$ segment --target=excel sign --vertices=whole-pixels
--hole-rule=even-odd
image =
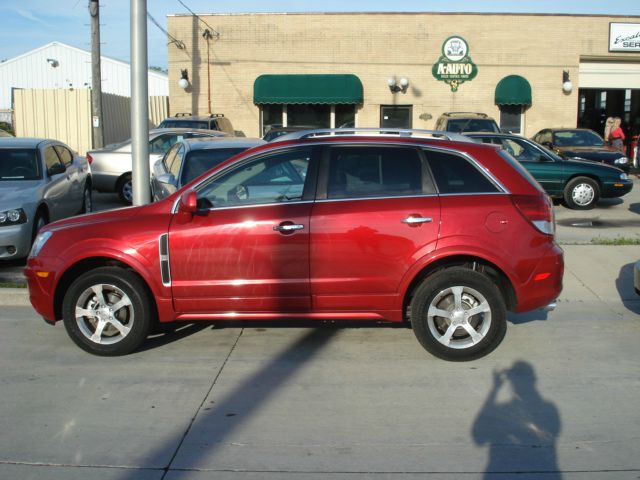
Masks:
[[[432,74],[438,81],[442,81],[449,85],[452,92],[456,92],[460,84],[473,79],[477,74],[477,67],[473,62],[469,54],[469,49],[468,44],[462,37],[456,36],[452,36],[445,40],[442,47],[442,54],[437,63],[432,66]]]

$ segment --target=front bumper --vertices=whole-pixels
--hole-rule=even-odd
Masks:
[[[601,198],[614,198],[623,196],[630,192],[633,188],[633,180],[620,180],[615,182],[607,182],[603,184],[601,194]]]
[[[46,257],[38,257],[34,258],[29,258],[24,272],[27,280],[30,301],[35,310],[39,314],[49,323],[55,323],[57,319],[54,306],[55,294],[55,288],[62,265],[57,259]]]
[[[4,260],[24,258],[28,255],[31,247],[32,222],[28,222],[16,225],[6,226],[0,227],[0,259]]]

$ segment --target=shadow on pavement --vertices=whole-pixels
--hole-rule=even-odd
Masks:
[[[549,312],[544,310],[536,310],[528,312],[518,314],[516,313],[508,313],[508,321],[513,324],[517,325],[531,322],[536,321],[544,321],[548,320],[548,316]]]
[[[640,203],[631,203],[629,206],[629,211],[634,212],[632,213],[640,214]]]
[[[211,458],[233,432],[238,429],[274,395],[284,383],[288,381],[328,344],[339,330],[335,328],[322,328],[311,330],[272,359],[219,401],[205,405],[222,371],[224,364],[218,372],[188,428],[183,433],[178,433],[161,441],[142,463],[149,469],[164,470],[163,478],[167,475],[180,452],[187,436],[192,435],[198,447],[189,449],[189,453],[182,458],[179,466],[181,470],[195,468],[206,458]],[[137,480],[140,472],[136,470],[123,473],[121,480]],[[167,459],[167,451],[173,451],[171,458]],[[235,345],[230,352],[228,357],[232,355]],[[237,340],[241,339],[241,332]]]
[[[487,480],[513,478],[521,474],[536,472],[537,477],[547,480],[560,480],[562,476],[557,461],[556,443],[561,429],[561,422],[558,408],[551,402],[544,399],[536,389],[536,376],[532,365],[524,361],[516,361],[508,370],[493,372],[493,386],[476,418],[472,430],[472,436],[475,444],[489,447],[489,459],[483,478]],[[501,402],[498,398],[507,395],[501,392],[509,386],[508,400]]]

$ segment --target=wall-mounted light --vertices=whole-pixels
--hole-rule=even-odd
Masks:
[[[572,91],[573,86],[571,81],[569,77],[569,73],[568,69],[563,71],[562,89],[565,94],[570,94]]]
[[[55,68],[59,66],[59,62],[55,59],[51,58],[47,58],[46,60],[52,68]]]
[[[185,90],[189,88],[190,84],[188,76],[188,70],[186,69],[181,69],[181,77],[178,82],[178,84],[181,88]]]
[[[406,93],[407,89],[409,85],[409,81],[406,77],[402,77],[398,82],[395,77],[389,77],[387,81],[389,88],[392,93],[403,92],[401,93]]]

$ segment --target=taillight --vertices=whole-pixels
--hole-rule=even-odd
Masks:
[[[511,197],[514,204],[525,219],[531,223],[536,229],[545,234],[550,235],[554,235],[555,231],[555,223],[553,209],[551,199],[546,195],[512,195]]]
[[[88,152],[86,155],[86,158],[89,164],[92,164],[93,160],[93,158]]]

